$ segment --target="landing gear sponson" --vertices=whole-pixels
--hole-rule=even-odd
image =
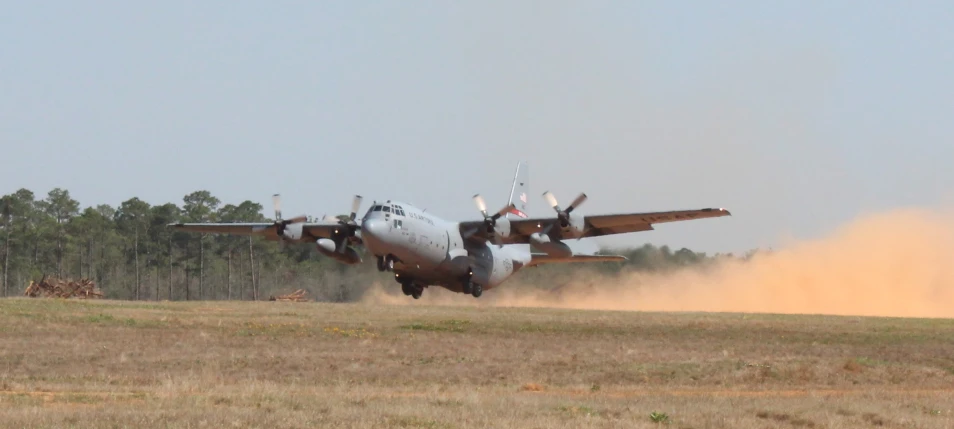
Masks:
[[[411,296],[415,299],[419,299],[422,295],[423,291],[423,287],[409,278],[402,278],[399,274],[395,274],[395,279],[400,283],[402,288],[402,292],[407,296]]]

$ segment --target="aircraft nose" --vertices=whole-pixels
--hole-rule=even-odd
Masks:
[[[362,227],[362,237],[369,237],[373,240],[382,241],[388,229],[386,222],[379,219],[370,219],[363,222]]]

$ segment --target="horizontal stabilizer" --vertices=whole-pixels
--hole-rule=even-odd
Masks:
[[[575,255],[568,257],[557,257],[542,253],[533,253],[531,256],[531,260],[528,266],[533,266],[545,264],[562,263],[600,262],[619,262],[627,260],[626,257],[619,255]]]

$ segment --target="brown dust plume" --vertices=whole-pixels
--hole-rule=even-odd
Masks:
[[[913,209],[862,216],[823,238],[792,243],[783,249],[768,253],[760,253],[748,260],[725,260],[704,268],[689,268],[663,274],[627,272],[617,275],[599,275],[581,267],[573,279],[563,286],[552,290],[522,283],[519,273],[511,280],[475,299],[438,288],[429,288],[421,299],[416,301],[375,288],[365,295],[365,302],[404,304],[476,305],[614,310],[796,313],[821,314],[918,317],[954,317],[954,218],[947,213]]]

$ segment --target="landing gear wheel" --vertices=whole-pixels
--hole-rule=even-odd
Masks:
[[[413,287],[411,284],[407,283],[402,283],[402,292],[407,296],[408,296],[412,295],[413,291]]]
[[[471,293],[473,297],[477,298],[481,296],[482,292],[482,286],[479,284],[472,284],[472,288]]]
[[[384,266],[387,271],[392,271],[394,270],[395,258],[391,255],[387,255],[384,259]]]
[[[421,298],[424,289],[418,286],[412,286],[411,289],[412,291],[411,296],[415,299],[420,299],[420,296]]]
[[[385,258],[382,256],[378,256],[377,259],[377,268],[379,272],[384,272],[387,268],[387,267],[385,263]]]
[[[474,285],[474,283],[468,280],[463,283],[462,293],[467,294],[471,294],[473,290]]]

